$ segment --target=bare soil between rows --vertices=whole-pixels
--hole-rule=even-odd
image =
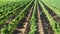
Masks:
[[[42,34],[54,34],[54,32],[51,26],[49,21],[48,20],[45,14],[42,10],[41,6],[39,4],[40,16],[42,24],[43,30],[44,33]]]
[[[24,16],[23,18],[19,23],[15,29],[16,30],[12,33],[14,34],[28,34],[29,30],[30,32],[30,27],[29,20],[31,16],[33,7],[33,5],[30,10],[31,11],[29,11],[25,14],[25,18]]]

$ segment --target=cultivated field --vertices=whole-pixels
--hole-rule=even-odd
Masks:
[[[57,1],[53,0],[0,0],[0,34],[60,34],[60,0],[55,0]]]

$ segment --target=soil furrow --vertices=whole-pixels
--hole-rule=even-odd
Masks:
[[[11,21],[16,17],[17,17],[17,14],[18,16],[20,12],[17,12],[15,15],[15,13],[8,18],[3,24],[0,24],[0,30],[4,25],[8,25],[10,22]]]
[[[60,23],[60,17],[56,15],[52,9],[51,9],[41,1],[45,7],[48,11],[49,13],[53,18],[53,19],[59,23]]]
[[[30,13],[26,14],[22,21],[17,27],[16,29],[15,27],[15,32],[14,30],[13,34],[28,34],[29,28],[30,27],[29,20],[30,19],[33,7],[33,5],[29,12]],[[29,16],[26,16],[27,15]]]
[[[42,15],[40,16],[41,18],[44,31],[44,34],[54,34],[54,32],[50,24],[50,23],[46,17],[46,16],[42,11]]]
[[[38,4],[37,5],[37,13],[38,17],[37,15],[38,23],[37,22],[38,26],[38,30],[39,34],[44,34],[42,23],[40,15],[40,10]]]

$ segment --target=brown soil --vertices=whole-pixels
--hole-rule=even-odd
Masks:
[[[16,30],[12,33],[14,34],[28,34],[29,28],[30,27],[29,23],[29,19],[30,19],[33,7],[33,5],[29,12],[29,13],[25,15],[29,15],[27,16],[25,16],[21,23],[17,26],[18,27],[14,29]]]
[[[42,2],[46,9],[47,9],[49,13],[53,18],[53,19],[59,23],[60,23],[60,17],[55,14],[54,11],[47,6]]]
[[[42,10],[41,6],[39,4],[40,15],[40,19],[42,22],[41,21],[42,25],[42,27],[43,31],[42,29],[43,34],[54,34],[54,32],[50,24],[50,23],[47,18],[45,14]]]
[[[37,13],[38,17],[37,15],[38,21],[38,30],[39,34],[44,34],[42,23],[41,19],[40,14],[39,6],[37,4]]]
[[[41,18],[44,31],[44,34],[54,34],[54,32],[50,24],[50,23],[46,17],[46,16],[43,12]]]

